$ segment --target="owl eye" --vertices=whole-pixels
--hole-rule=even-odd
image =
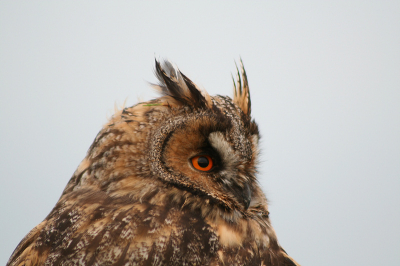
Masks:
[[[209,171],[213,166],[213,160],[210,156],[206,155],[200,155],[192,158],[191,161],[194,168],[201,171]]]

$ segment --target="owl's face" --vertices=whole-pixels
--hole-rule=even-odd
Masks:
[[[216,204],[223,208],[245,211],[250,205],[255,177],[255,162],[257,154],[257,147],[258,139],[257,128],[253,122],[253,127],[249,127],[251,122],[244,116],[240,118],[242,111],[236,108],[230,99],[221,97],[214,97],[212,102],[216,108],[212,110],[197,110],[172,115],[171,120],[167,118],[156,131],[151,142],[155,144],[151,150],[159,151],[152,155],[154,174],[159,175],[170,183],[202,195],[212,204]]]

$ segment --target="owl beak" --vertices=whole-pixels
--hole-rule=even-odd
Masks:
[[[249,208],[251,200],[252,195],[250,187],[248,183],[245,183],[244,186],[242,193],[242,203],[244,206],[245,210],[247,210]]]

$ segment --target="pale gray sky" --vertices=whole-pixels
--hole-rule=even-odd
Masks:
[[[99,130],[113,112],[114,103],[132,105],[137,102],[137,97],[147,100],[155,96],[146,82],[154,82],[154,57],[170,59],[189,77],[213,94],[232,95],[231,73],[235,70],[234,61],[242,57],[247,71],[251,90],[253,113],[261,128],[263,154],[258,178],[270,202],[271,218],[282,246],[302,265],[400,265],[400,1],[394,1],[171,1],[0,1],[0,8],[0,212],[0,264],[4,265],[21,239],[49,213]]]

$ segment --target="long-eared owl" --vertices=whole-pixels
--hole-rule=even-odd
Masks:
[[[226,96],[211,96],[197,86],[168,61],[161,64],[156,60],[155,71],[160,84],[154,86],[162,94],[159,98],[117,111],[99,133],[67,185],[56,205],[44,221],[31,230],[17,247],[9,260],[7,265],[298,265],[279,245],[269,219],[267,201],[256,180],[259,134],[257,125],[251,118],[250,94],[245,70],[242,65],[234,86],[234,100]]]

